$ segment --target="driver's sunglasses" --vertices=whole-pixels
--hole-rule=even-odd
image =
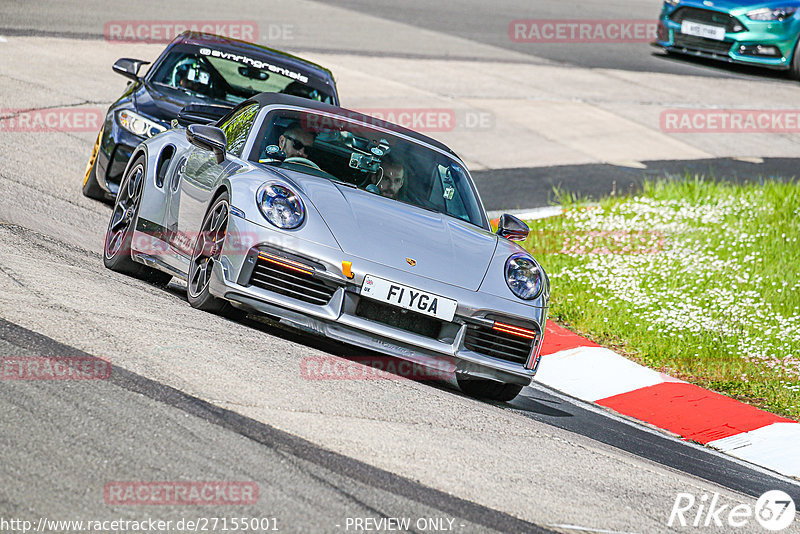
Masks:
[[[305,144],[295,138],[290,136],[284,135],[285,138],[290,140],[293,144],[295,150],[299,151],[309,149],[312,147],[310,146]]]

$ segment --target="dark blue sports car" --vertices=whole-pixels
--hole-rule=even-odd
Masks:
[[[223,117],[236,105],[259,93],[268,92],[288,94],[339,106],[339,100],[333,76],[329,70],[295,56],[254,44],[209,34],[185,32],[168,45],[143,77],[139,75],[139,69],[150,62],[126,58],[119,59],[113,66],[114,71],[132,80],[123,95],[110,106],[88,163],[83,183],[84,196],[113,202],[132,151],[140,142],[168,129],[181,110],[191,104],[201,104],[207,122],[212,123]]]

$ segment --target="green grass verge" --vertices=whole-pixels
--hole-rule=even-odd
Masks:
[[[563,194],[560,199],[565,211],[563,216],[528,222],[532,231],[524,246],[533,252],[550,276],[552,285],[551,318],[652,368],[795,419],[800,419],[800,208],[800,184],[776,182],[739,185],[688,176],[683,179],[665,179],[646,182],[638,197],[609,197],[593,205]]]

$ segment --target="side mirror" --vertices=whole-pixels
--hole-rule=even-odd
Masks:
[[[116,61],[112,67],[113,71],[126,77],[134,81],[139,81],[138,71],[139,71],[142,65],[148,64],[151,62],[128,58],[121,58]]]
[[[204,124],[208,125],[217,123],[223,117],[231,111],[232,107],[214,105],[198,104],[189,104],[180,111],[177,116],[177,121],[179,126],[187,127],[191,124]]]
[[[193,124],[188,126],[186,133],[187,140],[192,144],[202,149],[214,152],[218,164],[224,162],[227,143],[226,135],[222,130],[214,126],[197,124]]]
[[[528,236],[529,232],[529,228],[525,223],[515,216],[509,214],[505,214],[500,217],[498,225],[497,235],[506,238],[510,240],[519,241],[525,240]]]

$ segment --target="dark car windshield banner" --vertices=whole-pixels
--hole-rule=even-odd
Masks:
[[[217,58],[239,62],[259,69],[263,69],[275,73],[297,80],[303,83],[308,83],[308,77],[299,72],[293,71],[282,66],[274,65],[267,62],[239,54],[235,53],[217,50],[204,47],[199,49],[199,53],[205,56],[209,56]]]

